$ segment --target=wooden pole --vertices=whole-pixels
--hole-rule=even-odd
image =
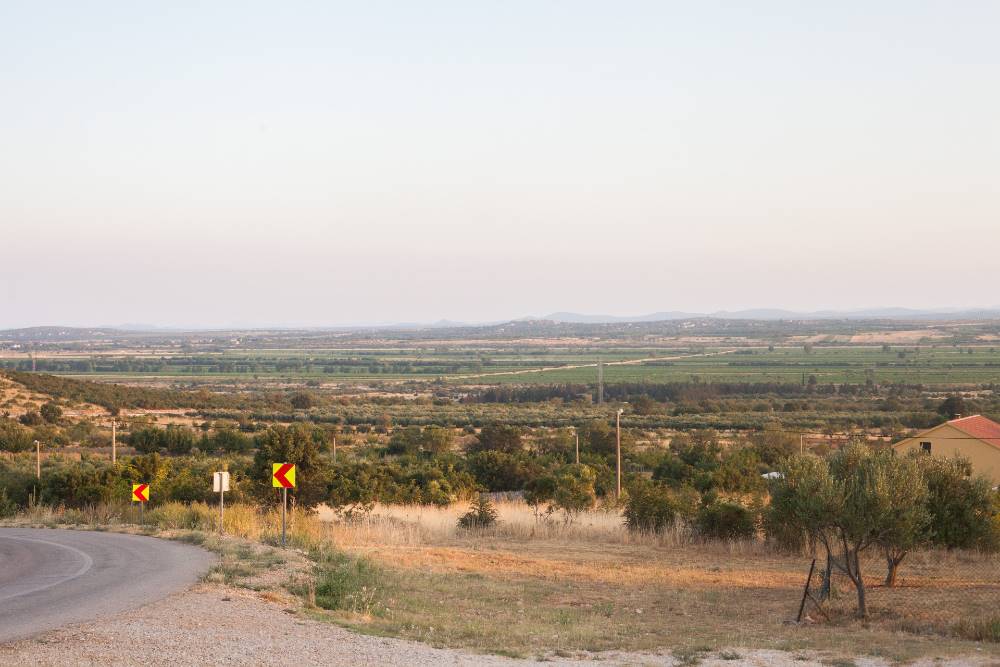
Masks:
[[[815,567],[816,561],[815,557],[812,561],[806,583],[805,584],[802,598],[796,620],[796,624],[800,622],[803,614],[806,601],[809,594],[809,590]]]
[[[621,440],[620,417],[623,411],[619,410],[616,414],[616,500],[620,499],[621,493]]]

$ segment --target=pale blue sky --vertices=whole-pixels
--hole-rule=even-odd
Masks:
[[[489,320],[562,310],[619,314],[770,307],[799,309],[1000,305],[1000,6],[999,2],[533,2],[1,2],[0,9],[0,326],[145,322],[166,325],[328,325],[375,321]]]

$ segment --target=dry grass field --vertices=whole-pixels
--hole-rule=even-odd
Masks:
[[[382,599],[385,607],[368,614],[346,618],[347,623],[366,631],[419,639],[437,644],[518,655],[535,655],[550,651],[670,648],[681,653],[732,647],[827,650],[840,655],[873,654],[897,660],[989,650],[1000,657],[998,644],[976,644],[962,639],[970,623],[996,616],[1000,590],[1000,560],[975,554],[920,553],[912,555],[902,571],[898,589],[880,588],[883,564],[876,558],[869,563],[871,618],[863,623],[852,619],[853,590],[842,584],[837,598],[827,605],[828,621],[813,613],[813,623],[793,625],[810,557],[777,553],[761,543],[697,543],[680,531],[661,536],[630,535],[615,512],[590,511],[568,526],[559,519],[540,523],[524,502],[501,502],[498,527],[469,533],[455,527],[466,507],[377,507],[369,517],[349,522],[338,521],[329,510],[320,515],[329,522],[328,534],[341,549],[371,557],[386,568],[393,582]]]
[[[778,649],[791,657],[848,665],[860,657],[877,656],[893,663],[946,658],[1000,660],[998,604],[1000,597],[1000,560],[971,553],[924,552],[912,554],[902,568],[898,589],[881,588],[882,565],[876,558],[868,562],[870,618],[862,623],[852,617],[853,591],[841,581],[837,596],[824,607],[827,618],[812,611],[806,624],[793,624],[810,558],[803,554],[782,554],[758,542],[696,542],[681,530],[658,536],[629,534],[614,511],[589,511],[569,525],[560,520],[540,521],[523,501],[497,502],[501,523],[487,530],[463,531],[455,526],[466,507],[377,506],[369,516],[346,521],[326,509],[318,515],[292,511],[289,529],[290,545],[315,563],[312,578],[301,571],[284,584],[238,583],[247,579],[245,557],[223,573],[226,579],[284,601],[289,591],[304,601],[303,613],[369,634],[409,638],[438,646],[523,657],[589,656],[591,652],[611,650],[670,652],[688,665],[707,654],[737,654],[739,650]],[[18,519],[30,525],[128,526],[131,507],[103,504],[83,511],[37,506]],[[145,513],[149,529],[217,532],[218,509],[202,504],[165,503]],[[274,545],[280,524],[278,514],[239,504],[227,507],[225,529],[228,535]],[[330,607],[321,598],[338,594],[341,602]]]

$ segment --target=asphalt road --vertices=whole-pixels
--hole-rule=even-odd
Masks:
[[[0,528],[0,643],[24,638],[68,624],[92,620],[144,606],[191,585],[214,563],[214,555],[191,545],[148,537],[102,532],[43,529]]]

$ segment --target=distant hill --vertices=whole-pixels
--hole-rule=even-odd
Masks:
[[[111,328],[87,328],[48,326],[41,326],[4,330],[0,331],[0,340],[17,341],[56,341],[89,340],[114,337],[122,334],[122,330]]]
[[[605,323],[650,322],[701,319],[768,320],[925,320],[929,321],[1000,319],[1000,308],[986,309],[931,309],[925,310],[891,307],[842,311],[830,310],[801,312],[778,309],[751,309],[735,311],[718,311],[707,313],[696,313],[677,311],[667,311],[635,316],[591,315],[567,312],[559,312],[540,317],[521,318],[526,321],[543,320],[567,323],[586,323],[590,324]]]

